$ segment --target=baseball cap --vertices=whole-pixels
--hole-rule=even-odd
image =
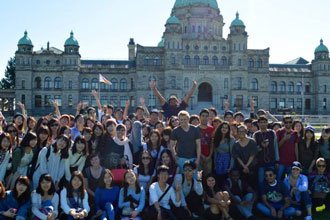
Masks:
[[[292,164],[291,168],[297,168],[302,169],[302,166],[300,162],[296,161],[295,160]]]

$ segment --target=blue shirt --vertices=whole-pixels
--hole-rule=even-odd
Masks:
[[[13,190],[12,192],[11,190],[6,192],[5,198],[0,201],[0,211],[6,211],[10,209],[10,208],[14,208],[17,209],[16,215],[17,213],[16,219],[25,219],[27,215],[28,210],[32,209],[31,208],[31,203],[30,199],[22,203],[18,203],[18,202],[14,196]]]
[[[295,186],[298,190],[294,193],[296,201],[300,201],[301,198],[300,193],[308,190],[308,179],[306,175],[300,174],[297,179],[296,184],[296,186]],[[291,174],[284,179],[284,183],[290,191],[292,187],[290,184],[290,178]]]
[[[105,210],[105,204],[107,203],[111,203],[115,208],[117,205],[118,198],[119,196],[119,192],[120,190],[118,186],[113,186],[113,187],[109,189],[105,188],[97,188],[95,192],[95,201],[96,211],[101,210]]]
[[[135,189],[133,190],[129,187],[128,186],[127,193],[126,197],[127,196],[131,195],[134,199],[138,201],[138,206],[134,209],[137,211],[140,213],[141,213],[145,205],[145,191],[142,186],[139,194],[136,194],[136,190]],[[131,204],[129,201],[125,202],[124,193],[124,188],[121,188],[119,196],[119,202],[118,204],[119,208],[130,207],[130,203]]]

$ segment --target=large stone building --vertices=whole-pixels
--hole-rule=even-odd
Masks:
[[[197,80],[198,86],[189,104],[189,110],[197,110],[203,107],[213,106],[221,110],[225,99],[230,100],[231,109],[245,111],[249,110],[249,98],[254,97],[256,108],[265,108],[275,113],[288,108],[298,113],[305,113],[328,114],[330,107],[329,99],[330,89],[330,66],[329,51],[321,40],[320,45],[314,50],[315,57],[310,63],[302,58],[283,64],[269,64],[269,48],[261,50],[249,49],[248,44],[248,34],[245,30],[246,26],[237,13],[235,18],[230,25],[230,32],[226,39],[223,35],[224,22],[216,0],[176,0],[170,16],[166,22],[164,33],[158,46],[143,46],[135,43],[133,39],[128,40],[128,60],[121,61],[113,60],[82,60],[79,51],[79,45],[72,32],[65,42],[63,51],[53,47],[48,47],[37,51],[33,51],[33,45],[26,31],[23,37],[19,40],[16,55],[16,100],[22,101],[30,112],[37,114],[49,113],[51,106],[51,100],[57,100],[63,112],[73,112],[78,101],[88,102],[91,106],[96,104],[90,91],[94,89],[100,92],[100,99],[103,104],[108,103],[123,107],[127,99],[131,100],[132,107],[138,105],[139,97],[145,97],[147,105],[151,108],[159,107],[158,101],[151,92],[149,86],[149,81],[154,78],[161,93],[166,97],[174,94],[182,98],[192,85],[192,80]],[[112,81],[112,87],[99,82],[99,73]]]

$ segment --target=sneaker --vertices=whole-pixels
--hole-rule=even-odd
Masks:
[[[306,215],[305,220],[312,220],[312,216],[307,216]]]
[[[325,210],[326,208],[325,204],[322,205],[317,207],[316,208],[316,212],[321,212]]]

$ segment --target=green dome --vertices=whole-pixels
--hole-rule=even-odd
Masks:
[[[33,46],[32,42],[28,36],[27,36],[28,34],[26,30],[24,33],[24,36],[18,41],[18,45],[28,45]]]
[[[323,52],[329,53],[329,51],[327,47],[323,44],[323,40],[321,38],[320,43],[320,45],[315,49],[314,53],[318,53]]]
[[[171,17],[167,19],[166,24],[180,24],[180,23],[179,19],[175,16],[174,15],[172,16]]]
[[[235,27],[233,26],[240,27],[245,27],[245,26],[242,20],[239,19],[239,14],[237,11],[235,20],[233,20],[230,27]]]
[[[188,6],[201,4],[204,5],[209,6],[215,9],[219,9],[218,8],[217,0],[176,0],[175,5],[174,3],[174,7],[184,7]]]
[[[71,30],[70,37],[65,41],[65,45],[63,46],[79,46],[78,42],[74,37],[74,35],[72,31]]]
[[[158,47],[164,47],[165,42],[163,37],[159,43],[158,42]]]

